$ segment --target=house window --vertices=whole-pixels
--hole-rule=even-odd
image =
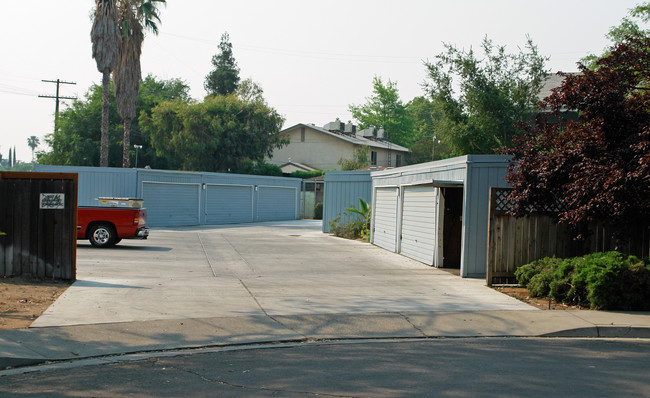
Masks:
[[[396,159],[395,163],[396,167],[400,167],[401,165],[401,155],[397,154],[396,155]]]
[[[301,127],[301,142],[305,142],[305,127]]]
[[[371,165],[376,166],[377,164],[377,152],[375,151],[371,151]]]

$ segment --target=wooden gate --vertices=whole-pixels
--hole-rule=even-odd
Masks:
[[[0,277],[27,275],[43,278],[74,280],[76,276],[76,225],[77,203],[77,174],[68,173],[0,172]]]

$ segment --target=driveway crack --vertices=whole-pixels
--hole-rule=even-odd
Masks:
[[[418,327],[412,322],[408,316],[400,312],[397,312],[397,314],[403,317],[411,326],[425,337],[429,337],[422,329]]]
[[[204,255],[212,273],[214,277],[216,277],[216,273],[212,263],[208,254],[206,250],[205,246],[201,237],[200,233],[197,233],[197,236],[201,245]]]

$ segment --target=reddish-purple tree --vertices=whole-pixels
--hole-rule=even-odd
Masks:
[[[514,187],[511,197],[514,203],[511,213],[520,217],[532,210],[560,206],[559,221],[574,225],[593,220],[603,221],[611,226],[616,235],[620,237],[640,226],[650,225],[650,36],[634,36],[613,47],[609,55],[599,60],[592,70],[580,65],[580,74],[566,74],[564,83],[542,102],[542,110],[534,123],[527,125],[527,134],[519,139],[514,148],[507,150],[513,157],[506,180]],[[572,119],[565,116],[578,114]]]

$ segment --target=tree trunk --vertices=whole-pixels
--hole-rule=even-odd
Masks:
[[[124,126],[123,149],[123,155],[122,168],[130,168],[130,132],[132,119],[124,119]]]
[[[101,133],[100,162],[100,167],[108,167],[109,137],[109,118],[110,82],[110,69],[106,68],[103,73],[102,82],[102,110]]]

